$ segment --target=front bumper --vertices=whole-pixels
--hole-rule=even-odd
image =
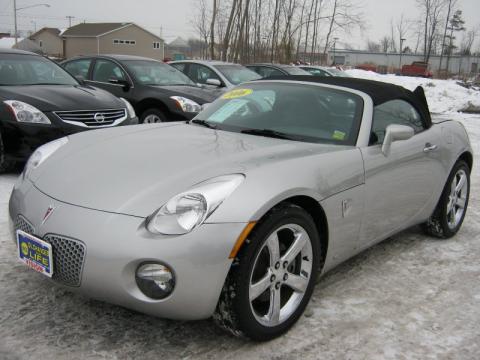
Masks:
[[[14,120],[8,120],[0,121],[0,130],[4,143],[7,158],[18,161],[25,161],[39,146],[62,137],[87,130],[93,130],[96,128],[87,128],[66,123],[60,120],[50,113],[46,113],[52,123],[50,125],[40,124],[21,123]],[[133,118],[128,118],[116,126],[133,125],[138,124],[138,117]]]
[[[14,188],[9,206],[11,219],[15,221],[20,215],[30,223],[36,236],[42,238],[52,234],[82,242],[86,246],[79,286],[75,287],[67,286],[71,290],[82,293],[90,297],[119,305],[145,313],[166,318],[188,320],[204,319],[210,317],[214,311],[222,288],[232,262],[228,257],[236,239],[244,228],[245,223],[204,224],[190,233],[182,236],[162,236],[154,235],[145,230],[143,218],[92,210],[60,202],[49,197],[37,189],[28,181],[23,181]],[[160,262],[169,266],[174,271],[176,282],[175,288],[170,296],[162,300],[154,300],[147,297],[140,291],[135,282],[135,272],[139,264],[148,261]],[[48,207],[54,205],[54,211],[42,225],[43,218]],[[16,252],[12,250],[12,256],[16,256]],[[43,276],[38,273],[31,276]]]

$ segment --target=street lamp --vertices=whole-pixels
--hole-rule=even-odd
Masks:
[[[339,39],[338,37],[334,37],[333,52],[333,66],[337,65],[336,64],[336,43]]]
[[[403,38],[400,38],[400,56],[399,65],[400,71],[401,73],[402,63],[403,47],[403,42],[407,39]]]
[[[17,45],[18,39],[17,20],[17,13],[18,11],[30,8],[45,6],[46,7],[50,7],[50,5],[45,3],[31,5],[23,7],[17,8],[16,2],[18,1],[14,0],[13,0],[14,18],[14,29],[15,45]]]

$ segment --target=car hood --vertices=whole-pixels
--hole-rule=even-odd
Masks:
[[[4,86],[0,87],[0,97],[4,100],[16,100],[25,102],[45,112],[52,111],[81,110],[106,109],[125,107],[121,100],[109,93],[103,90],[88,86],[52,85],[32,85],[30,86]]]
[[[235,173],[247,173],[252,167],[257,168],[270,163],[325,152],[332,152],[343,146],[311,144],[215,130],[181,123],[167,123],[158,125],[142,125],[81,133],[70,137],[69,143],[56,152],[37,169],[30,174],[30,179],[39,190],[55,199],[71,204],[104,211],[144,217],[148,216],[175,195],[188,189],[193,185],[216,176]]]
[[[190,99],[196,102],[201,105],[206,103],[210,103],[214,101],[221,93],[218,89],[212,89],[204,88],[193,86],[149,86],[153,89],[163,91],[166,95],[171,96],[182,96]]]

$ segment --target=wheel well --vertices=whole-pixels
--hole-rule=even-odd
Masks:
[[[306,211],[311,215],[314,222],[318,231],[321,244],[322,253],[322,257],[320,265],[320,270],[322,269],[325,262],[326,256],[328,249],[328,241],[329,237],[328,230],[328,224],[326,216],[324,211],[320,204],[314,199],[310,197],[306,196],[296,196],[284,200],[283,202],[287,202],[298,206],[302,208]]]
[[[158,109],[162,111],[165,115],[169,114],[170,112],[168,108],[165,104],[158,100],[154,99],[144,99],[136,105],[135,110],[138,116],[140,117],[143,113],[145,111],[152,108]]]
[[[472,170],[473,162],[473,157],[471,153],[469,152],[464,152],[464,153],[460,155],[459,160],[462,160],[466,162],[469,167],[470,170]]]

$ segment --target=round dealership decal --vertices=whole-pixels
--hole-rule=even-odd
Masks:
[[[253,93],[253,90],[251,89],[236,89],[229,92],[228,92],[221,97],[224,99],[234,99],[242,97],[247,96]]]

